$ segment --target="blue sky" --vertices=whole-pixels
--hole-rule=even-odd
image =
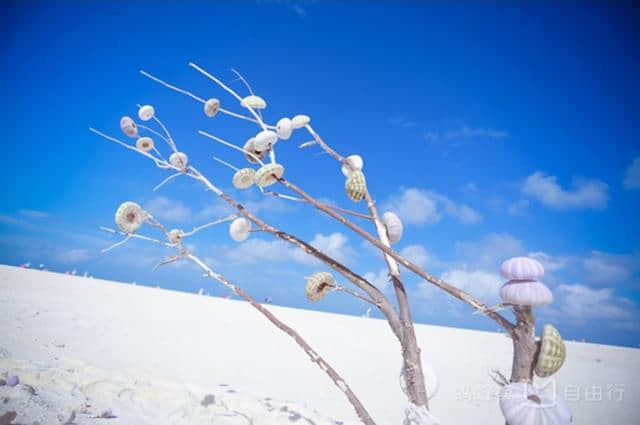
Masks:
[[[586,3],[538,4],[362,3],[270,1],[224,3],[220,2],[118,2],[14,3],[5,9],[1,47],[5,166],[0,173],[0,262],[15,265],[29,261],[59,272],[74,269],[100,278],[223,295],[227,292],[205,281],[196,268],[184,263],[150,271],[167,252],[137,240],[105,256],[99,252],[115,240],[97,227],[111,224],[116,205],[131,198],[147,207],[170,226],[189,228],[227,213],[223,205],[194,182],[178,179],[155,193],[151,189],[166,176],[149,162],[87,132],[89,124],[120,137],[119,117],[136,114],[136,103],[151,104],[198,167],[233,196],[248,203],[264,219],[310,241],[385,287],[384,266],[378,254],[362,244],[356,235],[302,205],[262,197],[255,189],[240,192],[231,187],[229,170],[210,160],[213,155],[244,166],[239,155],[196,134],[199,128],[240,144],[256,132],[256,127],[221,115],[209,120],[198,103],[147,80],[137,72],[141,68],[205,98],[218,97],[226,108],[243,112],[232,98],[186,65],[193,60],[240,91],[244,90],[229,69],[238,69],[269,104],[264,117],[270,122],[300,113],[310,114],[315,129],[340,153],[363,155],[369,187],[381,208],[399,211],[405,223],[405,238],[395,247],[430,271],[443,276],[489,303],[498,303],[499,263],[513,255],[533,255],[546,265],[545,283],[555,292],[554,305],[538,310],[539,324],[555,323],[566,338],[633,346],[640,344],[640,223],[640,149],[637,120],[640,108],[638,11],[631,6]],[[336,293],[313,306],[303,297],[304,277],[323,268],[266,235],[255,234],[241,245],[231,241],[224,225],[194,236],[190,242],[200,256],[259,298],[270,296],[278,304],[363,315],[366,306]],[[361,211],[366,206],[352,204],[343,193],[344,179],[335,161],[313,149],[299,151],[295,146],[309,139],[298,132],[277,151],[288,178],[318,197]],[[417,322],[495,330],[495,324],[404,271]]]

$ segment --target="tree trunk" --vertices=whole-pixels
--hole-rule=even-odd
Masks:
[[[535,319],[530,306],[516,306],[514,309],[516,317],[516,325],[511,334],[514,346],[512,372],[510,382],[532,382],[536,356],[538,347],[536,343],[534,334],[535,330]]]

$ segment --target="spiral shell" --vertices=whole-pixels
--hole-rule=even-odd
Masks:
[[[220,102],[219,100],[215,98],[211,98],[206,101],[203,108],[204,112],[207,117],[213,117],[219,112],[220,108]]]
[[[284,173],[284,167],[279,164],[270,163],[263,166],[255,173],[255,177],[254,179],[256,184],[261,187],[266,187],[272,185],[277,182],[277,178],[281,178]]]
[[[285,140],[289,139],[292,135],[293,127],[291,119],[287,118],[282,118],[277,122],[276,126],[276,130],[278,138]]]
[[[232,239],[238,242],[241,242],[247,239],[249,236],[251,228],[251,223],[245,217],[241,217],[234,220],[230,225],[229,229],[229,233]]]
[[[352,171],[348,176],[345,183],[345,189],[347,194],[349,198],[355,202],[359,202],[364,198],[366,191],[366,183],[364,175],[361,171]]]
[[[136,124],[129,116],[123,116],[120,121],[120,127],[124,134],[132,138],[136,138],[138,135],[138,129]]]
[[[305,290],[306,298],[313,302],[316,302],[320,300],[328,293],[332,290],[335,281],[331,273],[325,272],[319,272],[315,273],[307,279]]]
[[[253,185],[255,177],[255,170],[251,168],[244,168],[237,171],[234,175],[232,181],[234,187],[240,189],[245,189]]]
[[[137,149],[141,151],[147,152],[153,149],[154,147],[154,143],[151,137],[141,137],[137,139],[136,144]]]
[[[535,368],[535,375],[542,377],[549,377],[558,371],[562,366],[566,358],[566,350],[564,342],[560,334],[554,326],[548,324],[543,327],[540,342],[540,350]]]
[[[549,304],[553,301],[553,295],[547,286],[540,282],[536,281],[530,281],[512,280],[505,283],[500,290],[500,295],[504,303],[516,305],[531,306],[539,306]]]
[[[386,228],[388,237],[390,243],[394,243],[398,242],[402,238],[403,230],[403,225],[400,219],[395,213],[391,212],[385,212],[382,217],[382,220]]]
[[[265,109],[267,105],[264,99],[258,96],[255,95],[251,95],[246,97],[241,100],[241,105],[246,108],[259,109]]]
[[[349,155],[346,159],[349,163],[352,166],[350,167],[345,164],[342,165],[341,170],[344,176],[349,176],[352,170],[361,171],[363,167],[363,160],[361,156],[357,155]]]
[[[278,139],[278,135],[274,132],[270,130],[264,130],[260,132],[255,136],[254,144],[254,148],[258,151],[266,151],[272,147],[276,143]]]
[[[547,385],[543,388],[538,388],[531,384],[526,382],[518,382],[505,385],[500,392],[500,407],[504,417],[509,425],[569,425],[572,421],[572,414],[566,405],[556,394],[555,385]]]
[[[544,269],[541,263],[534,259],[527,257],[513,257],[503,262],[500,269],[501,275],[510,280],[537,280],[544,275]]]
[[[186,168],[186,167],[188,163],[188,157],[185,153],[181,152],[175,152],[170,156],[169,160],[170,164],[177,168],[182,169]]]
[[[128,201],[121,204],[116,211],[115,216],[115,222],[122,232],[129,234],[138,230],[147,218],[147,216],[143,209],[135,202]]]
[[[309,116],[300,114],[293,117],[292,121],[292,125],[294,129],[298,129],[304,127],[308,124],[309,124],[311,120]]]
[[[184,233],[182,230],[178,229],[173,229],[169,232],[168,236],[169,240],[174,244],[181,243],[183,238]]]
[[[153,106],[149,105],[145,105],[141,107],[140,107],[138,111],[138,117],[143,121],[147,121],[151,120],[154,116],[155,114],[155,110]]]
[[[262,160],[265,156],[267,150],[261,151],[257,150],[255,146],[255,138],[253,137],[248,139],[242,149],[245,151],[245,157],[247,161],[253,164],[258,163],[254,156]]]

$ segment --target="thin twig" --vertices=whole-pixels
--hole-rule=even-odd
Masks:
[[[239,147],[216,136],[201,130],[198,130],[198,133],[215,141],[231,148],[239,151],[250,156],[262,165],[265,163],[258,157],[251,152],[249,152]]]

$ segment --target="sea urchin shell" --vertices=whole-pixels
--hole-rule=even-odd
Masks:
[[[540,342],[540,350],[535,368],[535,375],[542,377],[547,377],[552,375],[558,371],[562,366],[566,358],[566,350],[564,342],[560,334],[554,326],[548,324],[543,327]]]
[[[320,300],[328,293],[332,290],[335,281],[331,273],[325,272],[319,272],[315,273],[307,279],[305,290],[306,297],[312,302],[316,302]]]
[[[255,176],[255,170],[251,168],[244,168],[235,172],[232,181],[234,187],[240,189],[245,189],[253,185]]]
[[[255,174],[255,182],[258,186],[262,187],[266,187],[272,185],[277,182],[277,179],[282,177],[284,173],[284,167],[279,164],[270,163],[261,167]]]
[[[115,221],[117,225],[124,233],[131,234],[141,227],[141,226],[147,218],[147,216],[143,209],[135,202],[128,201],[121,204],[118,208],[115,214]]]

